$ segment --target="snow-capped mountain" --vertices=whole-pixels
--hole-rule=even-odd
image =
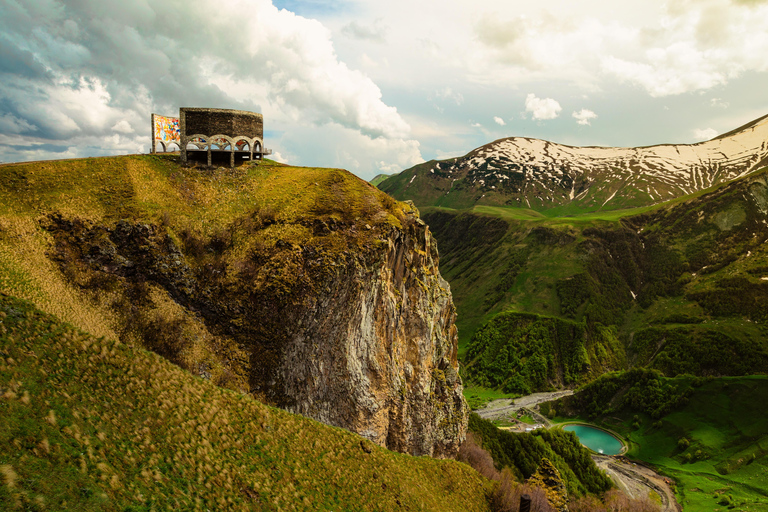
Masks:
[[[551,209],[611,209],[652,204],[695,192],[740,177],[768,164],[768,115],[735,130],[703,143],[680,145],[662,145],[632,148],[590,147],[573,147],[536,139],[517,137],[501,139],[476,149],[462,157],[443,161],[431,161],[407,170],[383,182],[379,187],[400,199],[412,199],[420,206],[435,205],[464,208],[480,204],[529,208],[540,211]]]

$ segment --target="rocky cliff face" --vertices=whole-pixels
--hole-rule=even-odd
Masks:
[[[140,343],[194,373],[228,387],[249,392],[272,405],[356,432],[379,445],[414,455],[453,457],[465,436],[468,413],[458,372],[456,315],[448,283],[439,275],[437,247],[431,234],[413,206],[397,202],[346,173],[325,171],[313,179],[329,179],[328,187],[320,183],[314,203],[297,209],[283,202],[260,206],[203,234],[168,216],[155,222],[138,219],[92,220],[51,214],[41,224],[54,240],[48,253],[69,283],[78,287],[86,298],[108,313],[112,328],[125,342]]]
[[[467,409],[462,397],[457,358],[457,331],[454,324],[455,312],[448,283],[439,275],[437,245],[425,225],[412,210],[402,228],[392,228],[381,237],[378,249],[365,257],[351,256],[334,266],[323,282],[325,293],[307,298],[306,307],[296,311],[288,341],[282,349],[279,362],[267,385],[270,393],[280,392],[288,410],[357,432],[382,446],[416,455],[453,456],[465,436]]]

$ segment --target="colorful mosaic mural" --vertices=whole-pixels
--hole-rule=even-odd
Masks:
[[[170,117],[155,115],[154,118],[155,122],[154,127],[154,137],[155,139],[163,142],[166,146],[170,143],[175,143],[180,145],[180,130],[179,119]]]

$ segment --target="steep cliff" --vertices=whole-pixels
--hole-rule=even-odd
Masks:
[[[123,158],[14,166],[0,185],[0,193],[9,208],[0,211],[0,291],[30,299],[42,308],[92,332],[149,348],[197,375],[224,386],[248,392],[269,403],[357,433],[387,448],[418,455],[453,456],[465,436],[467,412],[458,371],[455,313],[448,284],[439,276],[436,242],[413,206],[395,201],[345,171],[265,165],[212,172],[181,168],[171,159],[149,157]]]
[[[421,455],[452,456],[465,436],[467,410],[461,394],[461,382],[458,374],[456,317],[448,283],[439,275],[436,243],[424,223],[412,209],[404,220],[402,228],[392,227],[382,235],[375,249],[366,255],[344,258],[319,282],[325,293],[307,297],[306,307],[291,311],[287,342],[282,346],[278,364],[266,385],[270,396],[280,393],[287,409],[333,425],[343,426],[391,449]]]

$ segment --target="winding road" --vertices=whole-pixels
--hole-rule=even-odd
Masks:
[[[631,498],[637,498],[645,496],[652,492],[661,498],[661,512],[678,512],[682,510],[675,498],[674,492],[664,478],[649,468],[638,464],[632,463],[625,459],[608,456],[593,454],[592,458],[600,469],[604,469],[610,478]]]

